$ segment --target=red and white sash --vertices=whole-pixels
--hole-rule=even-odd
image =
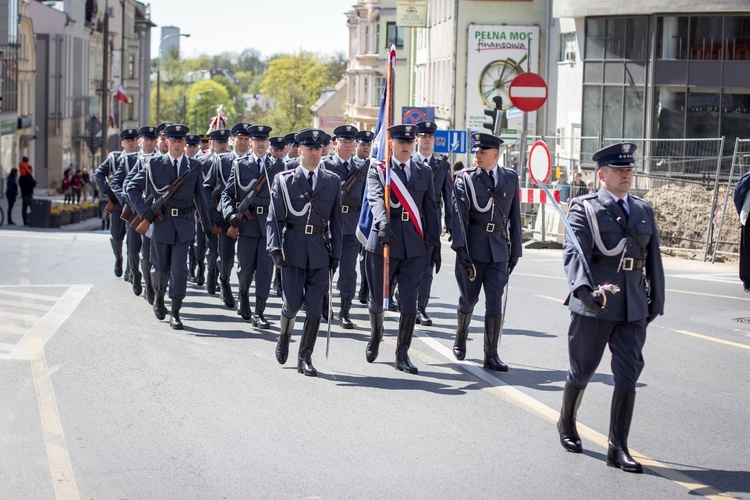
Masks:
[[[422,224],[420,213],[416,203],[404,184],[397,175],[390,175],[390,183],[391,189],[402,206],[402,209],[409,213],[409,217],[421,239],[424,239]],[[385,163],[379,163],[379,166],[384,176],[385,174]]]

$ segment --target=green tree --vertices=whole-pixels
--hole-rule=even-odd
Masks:
[[[227,116],[228,126],[231,126],[230,115],[234,116],[238,113],[233,108],[229,93],[225,87],[217,81],[211,80],[201,80],[192,85],[187,89],[186,94],[188,104],[187,108],[189,128],[197,134],[203,134],[208,130],[211,120],[216,114],[219,105],[223,105],[223,112]]]

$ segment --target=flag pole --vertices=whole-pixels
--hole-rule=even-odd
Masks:
[[[393,70],[395,63],[395,45],[391,45],[387,59],[388,63],[386,77],[386,101],[384,130],[385,134],[385,152],[384,156],[385,164],[384,203],[386,215],[386,220],[390,222],[390,197],[391,158],[392,154],[390,142],[390,133],[387,129],[393,125],[394,84],[395,80]],[[383,307],[384,311],[388,310],[390,306],[390,248],[388,244],[383,244]]]

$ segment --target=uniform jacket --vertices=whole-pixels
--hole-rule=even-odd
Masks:
[[[290,158],[286,158],[285,161],[285,168],[289,170],[292,170],[296,168],[300,165],[300,157],[298,156],[299,157]]]
[[[421,239],[412,221],[402,221],[400,217],[392,215],[390,219],[390,225],[395,237],[394,243],[390,245],[390,257],[401,259],[425,256],[425,241],[433,248],[440,246],[439,216],[435,202],[434,188],[431,172],[429,168],[420,163],[411,162],[410,168],[411,176],[406,184],[406,188],[413,198],[420,213],[425,240]],[[367,175],[367,192],[368,202],[373,215],[373,225],[365,247],[367,251],[383,255],[383,249],[377,238],[377,223],[386,219],[386,213],[384,199],[384,186],[381,168],[373,164],[369,169]],[[391,193],[391,210],[398,202],[395,194]],[[397,175],[394,171],[391,176]]]
[[[94,171],[94,179],[102,196],[106,196],[112,191],[109,184],[110,176],[114,175],[116,171],[117,163],[119,157],[122,151],[112,151],[98,168]]]
[[[275,176],[273,184],[269,217],[267,221],[267,247],[270,252],[283,247],[286,261],[289,265],[305,269],[317,269],[330,266],[330,257],[340,259],[342,243],[341,208],[341,196],[339,177],[323,168],[318,167],[317,183],[313,192],[307,178],[307,170],[299,165],[296,169],[283,172]],[[307,234],[287,227],[287,224],[314,226],[316,231],[320,231],[323,222],[311,206],[301,215],[296,215],[289,210],[286,204],[290,203],[295,212],[301,212],[308,203],[305,193],[310,194],[321,213],[327,219],[330,235],[331,254],[327,251],[322,233]],[[288,201],[282,191],[282,183],[285,184],[289,197]]]
[[[452,197],[452,171],[450,162],[446,161],[445,165],[441,169],[437,170],[442,160],[437,158],[434,153],[430,158],[428,166],[432,172],[436,205],[443,201],[445,226],[450,229],[452,226],[451,217],[452,219]],[[412,163],[422,163],[419,153],[412,154]]]
[[[169,213],[171,208],[183,209],[196,206],[201,216],[202,221],[210,221],[206,200],[203,193],[201,173],[197,172],[190,176],[181,187],[168,201],[168,208],[163,209],[164,220],[154,219],[147,232],[146,236],[158,242],[169,244],[188,243],[193,239],[195,231],[195,214],[191,212],[173,216]],[[154,186],[159,189],[164,188],[177,179],[169,155],[153,157],[145,161],[144,168],[137,171],[126,185],[126,190],[130,206],[142,217],[150,208],[144,198],[153,192],[155,200],[161,195],[154,193]],[[180,166],[180,175],[184,174],[188,169],[201,164],[196,160],[183,156]],[[204,229],[208,232],[212,231],[210,225],[204,222]]]
[[[656,225],[651,205],[643,199],[628,194],[629,216],[626,225],[639,241],[640,247],[616,219],[626,220],[623,212],[607,191],[602,188],[596,193],[588,194],[572,200],[568,215],[568,220],[580,244],[597,286],[603,284],[616,284],[621,290],[615,294],[607,293],[606,310],[598,318],[615,321],[637,321],[647,317],[649,313],[663,314],[665,293],[664,275]],[[603,244],[608,250],[613,248],[626,236],[625,258],[644,259],[641,246],[647,251],[645,270],[651,285],[651,294],[649,303],[641,269],[618,271],[617,266],[593,262],[597,255],[602,256],[602,252],[595,246],[591,228],[585,212],[584,201],[588,201],[593,208]],[[566,234],[563,253],[564,267],[571,293],[567,302],[571,311],[586,316],[593,316],[571,292],[584,285],[590,286],[580,257]]]
[[[366,169],[364,169],[364,161],[353,156],[349,161],[349,171],[344,167],[343,162],[338,155],[332,155],[323,159],[322,163],[323,167],[339,176],[342,194],[342,211],[345,204],[348,208],[346,213],[342,213],[343,225],[342,227],[344,235],[355,235],[359,219],[367,173]],[[350,174],[356,175],[356,179],[348,193],[344,195],[345,184],[349,179]],[[355,174],[355,172],[358,168],[360,170]]]
[[[454,209],[452,234],[453,238],[452,249],[463,247],[467,250],[474,261],[486,263],[507,262],[510,257],[522,257],[522,234],[518,191],[519,187],[517,174],[513,170],[501,167],[497,168],[498,181],[494,188],[488,173],[477,167],[462,170],[456,177],[455,182],[457,205]],[[459,212],[463,222],[468,242],[464,242],[464,238],[459,221]],[[487,190],[491,190],[500,205],[498,209]],[[488,224],[494,224],[494,228],[501,231],[487,232]],[[477,209],[491,206],[485,213]],[[468,188],[468,178],[474,191]],[[507,232],[501,229],[507,222]]]
[[[248,186],[255,178],[260,182],[266,175],[261,173],[259,164],[254,155],[239,158],[235,160],[229,177],[221,198],[221,210],[225,218],[236,213],[238,207],[250,192],[250,190],[245,191],[241,186]],[[250,209],[251,219],[244,218],[244,223],[239,231],[239,236],[244,236],[258,238],[266,236],[266,226],[271,197],[270,193],[275,175],[284,170],[283,161],[276,165],[276,160],[264,154],[263,160],[265,164],[269,168],[267,181],[258,192]],[[256,207],[261,207],[259,211]]]
[[[128,173],[134,169],[139,158],[137,152],[128,154],[123,152],[119,157],[117,163],[117,167],[110,181],[110,187],[121,204],[127,203],[126,195],[123,188]]]
[[[213,208],[217,206],[218,211],[222,211],[217,205],[220,201],[222,193],[231,174],[233,162],[238,156],[233,152],[227,152],[229,153],[215,154],[207,158],[203,163],[203,170],[205,175],[203,177],[203,184],[206,199],[210,201],[210,211],[216,213]],[[216,189],[218,192],[218,198],[214,194]]]

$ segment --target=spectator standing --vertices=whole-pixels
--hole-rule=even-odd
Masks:
[[[90,189],[91,189],[90,182],[90,177],[87,168],[83,168],[81,174],[81,178],[83,185],[83,190],[82,188],[83,196],[83,201],[87,203]],[[92,198],[93,201],[93,195]]]
[[[570,198],[575,198],[583,195],[588,193],[588,188],[586,184],[582,179],[582,174],[577,170],[574,174],[574,179],[570,191]]]
[[[15,225],[12,219],[12,212],[14,204],[18,195],[18,184],[17,180],[18,174],[18,168],[12,168],[7,179],[6,196],[8,203],[8,225]]]
[[[22,198],[22,219],[24,225],[28,225],[27,216],[27,209],[30,208],[31,202],[33,198],[33,192],[36,182],[32,173],[32,167],[28,163],[28,157],[23,157],[19,170],[26,173],[21,175],[18,182]]]
[[[79,204],[81,200],[81,194],[83,187],[83,181],[81,177],[81,170],[77,169],[73,175],[71,181],[71,191],[72,189],[71,203]]]
[[[556,189],[558,189],[560,193],[560,202],[567,203],[570,197],[570,185],[567,181],[565,173],[560,172],[557,184]]]
[[[71,184],[72,178],[72,167],[65,170],[64,175],[62,181],[62,189],[64,197],[64,204],[72,203],[72,188]]]

